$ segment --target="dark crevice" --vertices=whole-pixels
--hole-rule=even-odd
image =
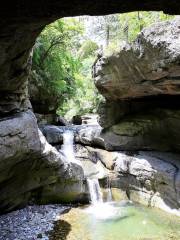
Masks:
[[[30,51],[30,49],[27,49],[21,52],[13,58],[12,57],[11,61],[14,61],[22,57],[23,57],[23,56],[25,53]]]

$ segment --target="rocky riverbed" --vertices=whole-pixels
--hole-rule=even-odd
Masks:
[[[5,215],[1,215],[0,218],[0,240],[30,240],[41,239],[46,240],[50,239],[51,232],[53,229],[54,225],[54,221],[58,220],[60,215],[64,212],[69,210],[71,208],[68,206],[64,206],[59,204],[55,204],[53,205],[43,205],[39,206],[35,205],[33,206],[29,206],[25,208],[20,210],[14,211]]]

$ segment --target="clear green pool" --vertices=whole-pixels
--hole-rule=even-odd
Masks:
[[[52,235],[51,239],[68,240],[176,240],[180,240],[180,218],[165,213],[161,211],[126,202],[122,202],[118,203],[110,202],[112,203],[102,203],[99,205],[82,208],[73,208],[67,213],[63,215],[56,226],[54,233],[54,239]],[[63,223],[67,230],[63,229]],[[57,227],[59,224],[60,228]],[[63,235],[60,233],[63,232]]]

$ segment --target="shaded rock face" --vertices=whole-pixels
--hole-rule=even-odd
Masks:
[[[172,151],[180,151],[180,137],[179,133],[180,127],[179,123],[180,119],[180,110],[171,110],[157,109],[152,111],[130,115],[125,117],[118,123],[107,129],[104,129],[101,134],[101,137],[104,141],[105,148],[109,150],[149,150]]]
[[[37,121],[38,125],[43,124],[57,124],[57,115],[52,113],[47,114],[43,114],[35,113],[35,114]]]
[[[134,99],[125,100],[113,101],[107,100],[103,102],[101,102],[98,109],[99,115],[99,123],[103,128],[107,128],[112,126],[113,125],[118,123],[125,117],[136,114],[141,113],[146,113],[158,110],[158,109],[167,110],[176,110],[180,109],[180,99],[179,95],[175,96],[171,95],[159,95],[161,96],[156,96],[146,97]]]

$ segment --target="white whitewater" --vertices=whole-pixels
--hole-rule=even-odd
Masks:
[[[87,179],[88,186],[90,195],[91,204],[94,205],[98,203],[102,203],[103,201],[102,194],[99,183],[98,179]]]
[[[73,144],[74,142],[74,133],[71,131],[68,130],[63,133],[63,144],[61,148],[61,150],[63,153],[65,157],[68,161],[69,162],[73,162],[79,165],[81,165],[81,162],[77,160],[76,161],[74,150]]]
[[[99,183],[98,179],[87,179],[91,203],[90,207],[86,209],[87,212],[91,214],[97,219],[111,219],[117,216],[118,213],[117,210],[112,203],[112,199],[111,190],[109,189],[108,191],[109,195],[106,199],[111,201],[103,202],[103,196]]]

